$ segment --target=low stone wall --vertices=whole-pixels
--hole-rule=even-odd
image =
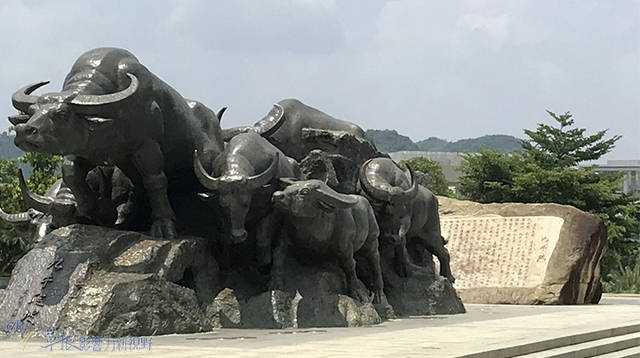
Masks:
[[[570,206],[554,204],[524,204],[518,203],[482,204],[439,197],[442,234],[448,241],[447,246],[451,255],[451,267],[456,280],[455,286],[464,303],[557,304],[574,304],[597,303],[601,295],[600,268],[599,263],[607,243],[606,228],[599,218]]]

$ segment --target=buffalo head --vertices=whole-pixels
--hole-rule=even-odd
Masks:
[[[207,200],[217,196],[219,203],[231,225],[231,232],[232,240],[237,243],[243,242],[248,236],[245,226],[245,222],[251,205],[254,191],[268,184],[274,177],[278,169],[279,153],[274,156],[268,168],[261,173],[251,176],[236,174],[229,174],[218,177],[214,177],[207,173],[202,164],[198,156],[198,152],[194,151],[194,169],[196,176],[202,185],[211,191],[199,195]]]
[[[0,219],[15,226],[21,232],[38,241],[44,237],[52,229],[61,227],[76,223],[76,204],[73,196],[69,189],[61,187],[61,180],[58,181],[50,188],[45,196],[32,193],[28,188],[21,169],[19,171],[19,182],[24,202],[29,209],[23,212],[11,214],[6,212],[0,208]]]
[[[370,200],[373,208],[374,208],[380,229],[380,237],[391,242],[399,242],[404,238],[411,225],[412,204],[412,200],[417,195],[419,187],[413,169],[408,165],[405,174],[408,180],[409,185],[395,186],[390,184],[390,178],[385,178],[381,177],[376,173],[366,172],[367,162],[361,168],[359,175],[360,184],[364,193]],[[403,186],[408,186],[408,188],[403,188]],[[399,166],[397,170],[401,170]]]
[[[114,108],[121,105],[123,101],[133,95],[138,90],[138,80],[133,74],[127,74],[131,80],[129,86],[125,89],[116,93],[101,95],[88,95],[75,91],[64,91],[37,96],[30,94],[49,82],[42,82],[26,86],[15,92],[12,98],[13,106],[21,112],[17,115],[9,117],[10,122],[15,125],[16,136],[15,141],[16,146],[27,152],[42,152],[56,154],[70,154],[84,148],[89,137],[89,132],[98,126],[110,123],[114,119],[101,117],[105,113],[112,113]]]
[[[280,178],[281,182],[287,186],[281,191],[276,191],[272,196],[272,201],[275,207],[288,213],[294,216],[303,217],[315,217],[324,212],[332,212],[338,209],[345,209],[353,206],[359,201],[351,196],[338,193],[329,187],[322,181],[314,179],[302,181],[297,181],[286,178]]]
[[[47,215],[51,215],[51,225],[56,228],[64,227],[71,224],[76,223],[76,204],[74,196],[68,188],[60,188],[55,197],[44,196],[31,192],[28,188],[21,169],[19,173],[20,186],[26,206],[34,209]]]

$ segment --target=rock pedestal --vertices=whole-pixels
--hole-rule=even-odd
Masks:
[[[449,241],[447,246],[451,255],[451,267],[456,280],[455,287],[465,303],[561,304],[597,303],[601,295],[600,269],[599,265],[607,240],[605,224],[597,217],[570,206],[554,204],[523,204],[519,203],[483,204],[440,197],[440,211],[443,236]]]
[[[451,284],[428,268],[417,269],[410,277],[403,278],[396,276],[383,254],[382,262],[387,295],[392,306],[359,302],[346,295],[346,278],[334,260],[305,255],[288,257],[285,277],[277,289],[271,287],[269,273],[260,272],[248,257],[234,269],[224,271],[219,268],[210,241],[195,237],[183,237],[173,240],[154,239],[139,233],[82,225],[72,225],[51,232],[18,262],[7,288],[0,297],[0,328],[20,319],[33,323],[34,330],[44,332],[50,328],[73,330],[77,336],[139,336],[207,331],[213,328],[266,328],[349,327],[377,324],[394,315],[413,315],[461,313],[464,309]],[[367,275],[366,265],[362,274]]]
[[[208,250],[206,239],[187,237],[174,240],[155,240],[138,233],[113,230],[92,226],[74,225],[59,229],[49,234],[21,259],[16,265],[0,306],[0,323],[4,328],[9,321],[24,320],[33,323],[36,330],[44,331],[51,327],[73,329],[77,335],[121,336],[200,332],[209,329],[200,307],[214,298],[218,267],[206,254]]]

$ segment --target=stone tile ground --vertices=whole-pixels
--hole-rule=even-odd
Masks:
[[[257,357],[261,358],[280,357],[450,357],[558,337],[640,323],[640,296],[620,296],[606,295],[600,305],[563,306],[467,305],[468,313],[462,315],[419,317],[395,320],[376,326],[364,328],[333,328],[290,330],[251,330],[229,329],[200,334],[157,336],[153,338],[150,352],[135,351],[129,352],[97,352],[59,351],[59,345],[53,353],[39,347],[46,342],[41,338],[29,338],[23,349],[16,337],[0,339],[1,357],[90,356],[97,357],[103,354],[113,357],[151,356],[156,357]]]

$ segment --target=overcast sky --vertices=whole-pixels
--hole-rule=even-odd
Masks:
[[[609,128],[609,134],[623,134],[615,150],[606,159],[640,159],[640,1],[579,0],[575,1],[507,0],[503,1],[351,0],[119,1],[4,1],[0,2],[0,82],[1,110],[6,116],[16,113],[10,104],[11,93],[23,85],[42,80],[51,80],[48,91],[59,90],[66,74],[79,54],[96,47],[123,47],[134,53],[143,64],[186,97],[199,100],[215,110],[224,105],[230,107],[223,121],[223,127],[254,123],[277,101],[291,96],[338,118],[351,121],[366,129],[393,129],[418,141],[432,136],[453,140],[491,134],[506,134],[523,137],[523,128],[534,129],[539,122],[552,123],[545,111],[572,112],[578,125],[592,131]],[[8,128],[8,121],[3,121],[0,128]]]

